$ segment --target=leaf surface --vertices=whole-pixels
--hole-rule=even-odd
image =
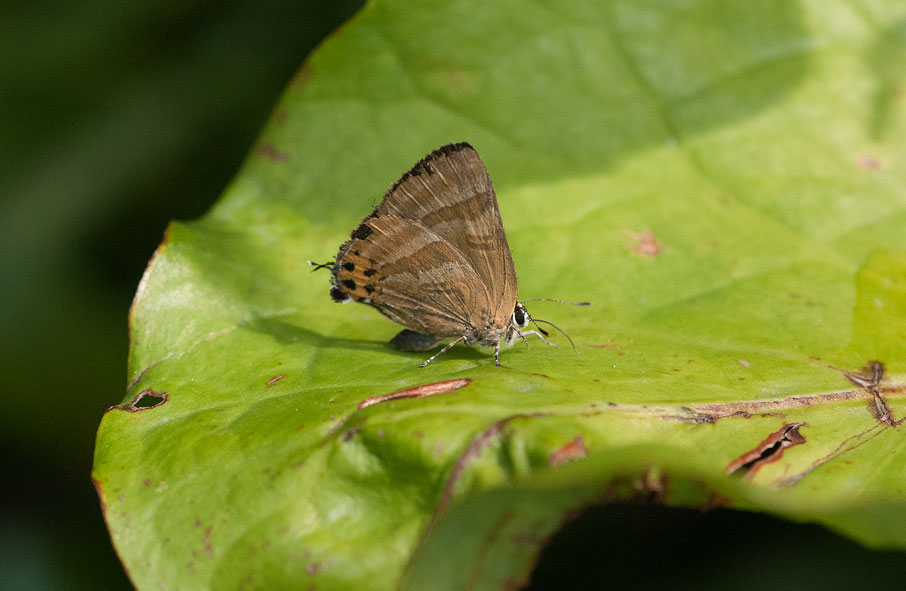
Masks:
[[[903,74],[883,57],[906,54],[906,8],[897,2],[761,3],[561,2],[422,3],[382,0],[371,3],[311,57],[293,80],[239,174],[204,219],[171,225],[138,290],[130,319],[129,388],[122,404],[106,412],[97,439],[94,476],[115,545],[137,588],[490,589],[526,581],[543,540],[579,508],[608,500],[638,498],[685,506],[729,506],[818,522],[872,546],[906,548],[906,441],[900,420],[906,415],[906,217]],[[386,343],[400,328],[367,307],[332,304],[325,272],[310,274],[305,260],[327,261],[392,182],[432,148],[463,139],[477,147],[491,174],[519,276],[520,298],[553,297],[594,302],[590,309],[531,302],[530,312],[565,329],[577,344],[578,354],[555,332],[556,350],[534,341],[503,352],[499,369],[488,351],[456,347],[421,370],[424,354],[395,352]],[[859,369],[874,359],[886,368],[877,384]],[[803,442],[783,442],[793,424]]]

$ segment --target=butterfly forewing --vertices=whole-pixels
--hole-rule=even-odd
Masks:
[[[394,321],[420,333],[443,337],[462,337],[489,319],[491,304],[490,296],[481,279],[459,250],[419,222],[392,215],[377,214],[365,219],[353,234],[353,238],[342,247],[336,261],[336,279],[345,292],[355,300],[371,304]]]
[[[517,280],[493,187],[485,166],[475,150],[467,142],[446,146],[433,152],[418,163],[389,190],[375,212],[378,216],[391,215],[417,221],[456,249],[469,264],[488,293],[489,301],[485,310],[494,326],[503,326],[512,314],[517,295]],[[465,280],[455,276],[456,281]]]

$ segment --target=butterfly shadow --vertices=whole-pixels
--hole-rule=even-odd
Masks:
[[[313,347],[342,348],[348,348],[364,350],[375,350],[387,344],[380,342],[381,341],[356,339],[327,336],[294,323],[275,317],[259,316],[242,324],[240,328],[256,333],[271,336],[278,344],[288,346],[301,344]]]
[[[418,352],[397,350],[391,347],[388,341],[365,339],[358,339],[329,336],[277,317],[258,316],[241,324],[241,329],[272,337],[276,343],[284,346],[303,345],[314,347],[342,349],[350,349],[384,353],[399,357],[410,359],[414,358],[420,363],[426,359],[440,348],[442,343],[430,351]],[[449,360],[478,361],[488,356],[472,347],[457,346],[443,354],[443,358]]]

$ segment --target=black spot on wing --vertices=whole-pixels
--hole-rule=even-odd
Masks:
[[[354,281],[350,279],[345,279],[340,282],[349,290],[354,290],[356,289],[356,285]]]
[[[375,269],[369,269],[363,272],[366,277],[371,277],[377,273],[377,270]]]
[[[342,264],[343,268],[348,271],[352,271],[356,268],[355,267],[354,263],[350,262],[346,262]]]
[[[351,238],[354,239],[364,240],[370,236],[373,232],[372,228],[365,223],[363,223],[351,233]]]
[[[334,286],[330,288],[330,296],[333,301],[339,303],[343,302],[349,299],[349,296],[338,287]]]

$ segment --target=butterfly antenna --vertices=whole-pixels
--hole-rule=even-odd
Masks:
[[[544,320],[531,318],[533,323],[538,323],[538,322],[550,325],[560,332],[564,336],[565,336],[570,343],[576,354],[578,354],[577,348],[572,340],[568,334],[554,324]],[[538,327],[543,333],[544,331]]]
[[[524,303],[538,301],[545,301],[578,306],[589,306],[593,304],[590,302],[571,302],[557,299],[549,298],[533,298],[522,301]]]
[[[322,264],[318,264],[308,259],[307,263],[311,266],[316,267],[310,271],[314,272],[320,269],[325,268],[331,269],[335,266],[335,262],[332,261],[327,263]]]

